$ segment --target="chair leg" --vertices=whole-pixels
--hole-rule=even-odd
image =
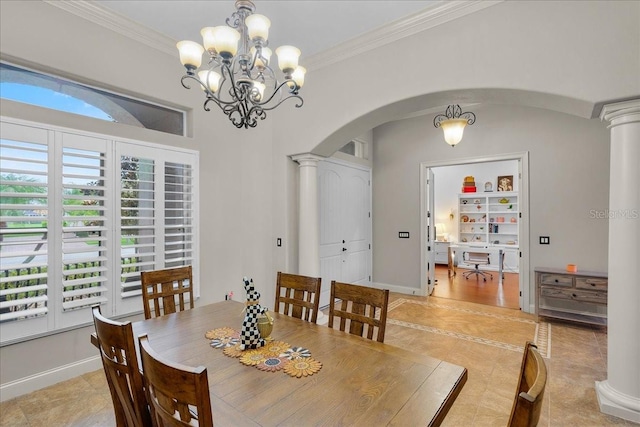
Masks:
[[[482,276],[484,282],[485,280],[485,283],[487,279],[486,277],[487,273],[493,280],[493,277],[491,273],[486,272],[479,270],[479,266],[477,265],[476,265],[474,270],[465,272],[463,275],[464,278],[467,279],[472,275]]]

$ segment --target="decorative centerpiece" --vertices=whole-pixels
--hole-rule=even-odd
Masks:
[[[260,315],[257,320],[257,327],[259,331],[260,335],[264,340],[269,341],[273,340],[271,334],[273,329],[274,319],[265,311],[264,315]]]
[[[259,302],[260,294],[259,292],[255,290],[252,279],[251,280],[244,276],[243,280],[245,289],[247,293],[247,298],[245,310],[245,315],[240,334],[240,350],[253,349],[263,347],[266,343],[264,338],[262,338],[258,327],[258,316],[266,314],[267,308],[261,306]]]

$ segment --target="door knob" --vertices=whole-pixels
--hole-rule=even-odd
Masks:
[[[343,245],[345,242],[345,240],[342,240]]]
[[[342,248],[342,251],[347,251],[347,248]]]

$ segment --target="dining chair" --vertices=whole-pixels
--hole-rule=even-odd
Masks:
[[[531,342],[527,342],[524,350],[518,383],[510,417],[508,427],[533,427],[537,426],[541,412],[543,399],[547,378],[547,371],[545,363],[542,357],[538,351],[536,345]]]
[[[279,272],[277,274],[274,311],[293,317],[316,323],[319,307],[319,302],[321,286],[321,278],[317,278]]]
[[[192,270],[191,266],[141,272],[141,282],[144,308],[145,318],[148,319],[193,308],[194,304]],[[188,299],[185,302],[185,294]]]
[[[93,318],[102,361],[113,403],[117,426],[137,427],[152,426],[148,405],[143,386],[143,379],[139,369],[131,322],[120,323],[104,317],[101,313],[100,305],[92,307]]]
[[[173,427],[186,426],[213,427],[213,420],[206,367],[200,366],[195,368],[175,363],[163,358],[150,347],[148,336],[145,334],[138,337],[147,396],[150,405],[151,415],[156,427]]]
[[[488,275],[493,279],[492,274],[488,272],[480,270],[479,267],[481,265],[490,265],[490,253],[486,252],[464,252],[463,254],[464,260],[466,263],[475,265],[475,269],[465,272],[463,276],[466,280],[472,275],[482,276],[483,280],[486,281],[486,275]]]
[[[349,333],[365,337],[366,332],[366,338],[373,339],[374,328],[377,328],[377,342],[384,342],[389,295],[389,291],[362,286],[332,281],[331,288],[330,308],[328,326],[333,328],[334,317],[340,317],[340,330],[345,332],[347,320],[349,320]],[[337,305],[336,299],[340,300],[339,309]]]

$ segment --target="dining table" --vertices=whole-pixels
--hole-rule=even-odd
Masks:
[[[410,426],[439,426],[467,380],[467,370],[463,367],[400,347],[382,343],[278,313],[268,312],[273,319],[272,342],[284,343],[308,352],[322,366],[316,372],[298,377],[280,371],[268,372],[240,363],[240,358],[227,355],[223,350],[212,345],[211,332],[223,327],[240,331],[244,317],[243,310],[245,305],[236,301],[223,301],[132,323],[136,344],[140,335],[146,334],[153,349],[166,359],[193,367],[204,366],[207,370],[214,426],[378,426],[387,425]],[[91,340],[96,344],[95,333]]]

